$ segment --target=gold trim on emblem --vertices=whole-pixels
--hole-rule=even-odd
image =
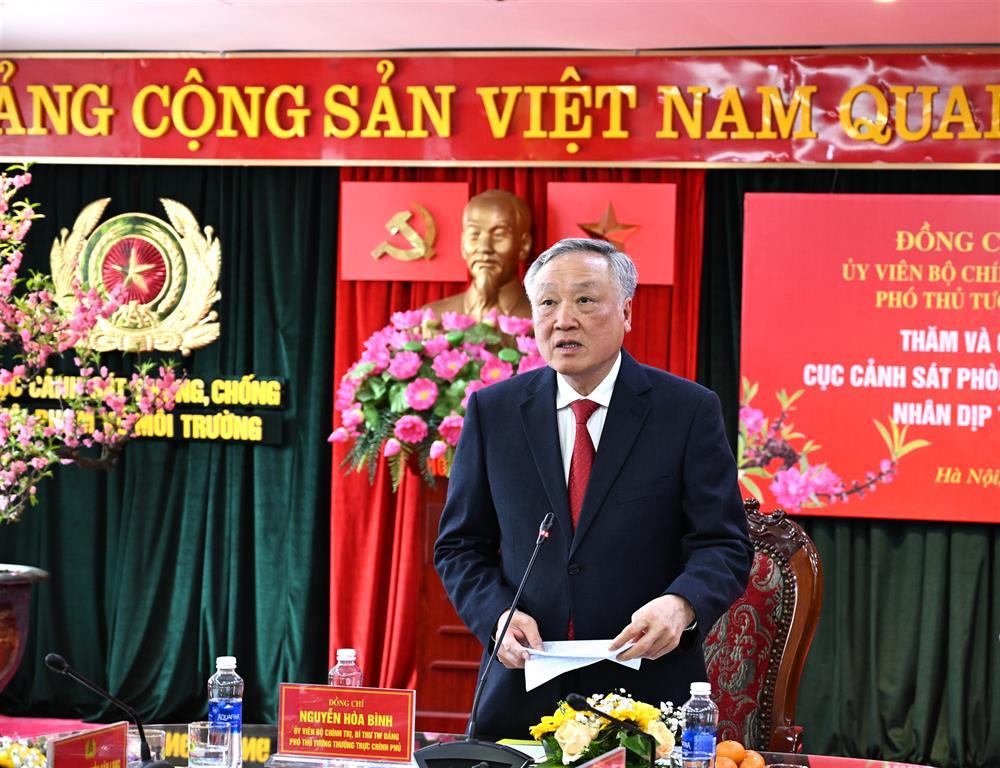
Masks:
[[[109,318],[99,320],[88,339],[88,345],[98,351],[179,351],[185,355],[216,340],[220,332],[218,316],[211,306],[222,297],[217,287],[221,263],[221,245],[209,225],[202,229],[190,210],[176,201],[160,198],[170,223],[146,213],[125,213],[101,223],[100,219],[111,198],[104,198],[87,205],[78,215],[71,231],[63,228],[52,246],[50,260],[58,304],[71,313],[77,304],[73,289],[74,281],[95,287],[106,297],[110,296],[107,281],[109,275],[120,282],[124,289],[132,288],[117,311]],[[130,243],[129,255],[124,263],[113,263],[108,256],[124,242]],[[146,261],[139,260],[136,243],[147,254]]]

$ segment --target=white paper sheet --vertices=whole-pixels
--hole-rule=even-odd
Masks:
[[[514,749],[526,755],[531,758],[532,762],[537,763],[545,761],[546,757],[544,745],[538,744],[529,744],[514,740],[503,739],[498,742]]]
[[[529,649],[529,657],[525,663],[525,686],[528,691],[568,671],[585,667],[603,660],[609,660],[632,669],[640,669],[641,659],[621,661],[615,657],[626,649],[628,645],[615,651],[608,651],[611,639],[603,640],[562,641],[544,642],[542,649]]]

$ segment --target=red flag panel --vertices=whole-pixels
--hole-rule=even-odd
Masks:
[[[609,241],[632,258],[638,269],[640,285],[673,285],[674,279],[676,185],[648,183],[570,183],[552,182],[547,185],[548,228],[547,232],[549,244],[566,237],[592,237]]]
[[[340,273],[343,280],[404,281],[467,281],[468,273],[461,251],[461,222],[463,209],[469,198],[467,182],[445,183],[421,182],[342,182],[341,189]]]

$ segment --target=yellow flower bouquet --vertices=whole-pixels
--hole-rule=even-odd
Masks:
[[[649,758],[649,741],[593,713],[576,711],[566,701],[561,701],[553,715],[543,716],[540,722],[530,728],[531,735],[542,743],[546,750],[547,764],[555,766],[563,766],[580,761],[584,762],[620,746],[625,746],[628,766],[647,766]],[[661,702],[659,707],[633,699],[623,692],[619,693],[598,694],[588,697],[588,702],[597,709],[618,719],[633,723],[656,740],[656,759],[667,760],[679,738],[680,714],[670,702]]]
[[[5,736],[0,736],[0,768],[46,768],[47,760],[43,739],[37,744],[25,739],[17,739]]]

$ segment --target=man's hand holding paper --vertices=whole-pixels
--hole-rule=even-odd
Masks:
[[[497,659],[508,669],[517,669],[524,668],[530,649],[540,649],[543,645],[535,620],[527,614],[521,611],[515,611],[505,637],[497,639],[501,646]],[[499,633],[506,621],[509,611],[505,611],[500,617],[497,623],[496,633]]]
[[[528,658],[525,664],[525,689],[530,690],[564,673],[591,665],[603,660],[612,661],[632,669],[639,669],[642,659],[624,660],[618,657],[618,652],[609,648],[610,640],[583,640],[544,642],[540,648],[527,649]]]

